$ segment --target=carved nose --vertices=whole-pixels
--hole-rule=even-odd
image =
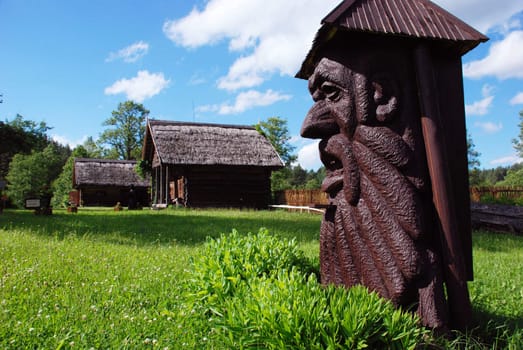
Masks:
[[[322,102],[318,102],[312,106],[306,116],[301,128],[300,135],[305,138],[320,139],[339,133],[339,127],[337,123],[330,113],[330,109]]]

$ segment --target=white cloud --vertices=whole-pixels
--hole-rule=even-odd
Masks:
[[[197,107],[197,112],[217,112],[222,115],[237,114],[256,107],[267,106],[283,100],[283,101],[291,99],[292,95],[281,94],[270,89],[263,93],[255,90],[251,90],[238,94],[234,103],[235,104],[224,103],[220,105],[206,105]]]
[[[150,73],[146,70],[137,72],[137,76],[129,79],[122,79],[117,81],[112,85],[104,89],[105,95],[114,95],[123,93],[127,95],[127,99],[132,100],[139,103],[158,94],[167,87],[171,80],[165,80],[163,73]]]
[[[484,122],[477,122],[473,125],[480,128],[486,133],[492,134],[493,133],[499,132],[503,127],[502,123]]]
[[[311,143],[307,144],[298,150],[298,156],[297,161],[301,167],[307,170],[316,170],[323,165],[320,159],[319,154],[319,148],[318,146],[320,141],[318,140]]]
[[[483,115],[487,114],[492,104],[494,97],[492,94],[493,87],[485,83],[482,88],[482,94],[484,98],[478,101],[476,101],[471,104],[467,104],[465,107],[466,115],[469,116],[478,115]]]
[[[488,54],[485,58],[464,64],[463,70],[466,77],[475,79],[490,76],[494,76],[501,80],[511,78],[523,78],[523,30],[514,31],[507,35],[503,40],[492,43]]]
[[[231,66],[227,75],[219,79],[218,87],[232,91],[243,88],[250,88],[261,84],[274,73],[293,76],[297,71],[309,48],[322,18],[339,3],[339,0],[326,0],[322,1],[312,0],[292,1],[264,0],[209,0],[203,10],[195,8],[184,18],[165,22],[163,28],[165,35],[174,42],[188,48],[195,48],[227,40],[231,51],[238,51],[244,53]]]
[[[520,92],[510,100],[510,104],[513,105],[519,104],[523,104],[523,92]]]
[[[489,0],[434,0],[434,2],[474,27],[476,29],[485,33],[490,29],[513,27],[516,21],[511,17],[523,10],[523,2],[520,0],[503,0],[503,3]]]
[[[142,57],[148,52],[149,48],[149,44],[141,41],[135,43],[116,52],[111,52],[107,58],[105,62],[110,62],[116,60],[121,59],[125,62],[130,63],[135,62]]]
[[[87,140],[88,136],[84,135],[81,139],[77,140],[71,140],[64,136],[55,134],[50,137],[55,141],[62,145],[67,145],[71,148],[75,148],[77,146],[82,144]]]
[[[516,155],[509,155],[511,156],[507,156],[496,159],[491,161],[490,164],[498,166],[499,165],[509,165],[521,162],[523,159]]]

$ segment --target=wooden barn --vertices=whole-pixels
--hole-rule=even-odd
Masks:
[[[166,205],[176,202],[192,207],[226,207],[267,208],[270,198],[270,180],[271,172],[283,167],[283,162],[269,141],[251,126],[243,126],[148,120],[142,158],[148,161],[152,168],[152,201],[154,205]]]
[[[74,162],[73,177],[73,186],[79,193],[79,200],[81,205],[86,206],[114,206],[119,202],[124,206],[128,206],[130,200],[142,206],[148,206],[150,197],[148,193],[150,186],[150,179],[141,179],[135,171],[136,161],[76,158]]]

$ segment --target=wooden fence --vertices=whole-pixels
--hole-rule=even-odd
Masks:
[[[325,205],[329,203],[328,196],[327,194],[319,189],[314,190],[292,190],[278,191],[275,196],[276,204],[285,205],[300,206],[304,206]]]
[[[292,190],[278,191],[275,196],[276,204],[284,205],[303,206],[325,205],[329,203],[328,195],[319,189],[314,190]],[[523,187],[471,187],[470,192],[471,200],[478,203],[482,197],[489,196],[496,199],[523,199]]]
[[[494,199],[508,199],[512,200],[519,199],[523,199],[523,187],[510,186],[496,187],[471,187],[470,189],[471,201],[478,202],[487,195]]]

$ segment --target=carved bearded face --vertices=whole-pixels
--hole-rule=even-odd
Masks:
[[[353,95],[350,84],[353,78],[350,70],[342,64],[324,57],[318,64],[313,74],[309,80],[309,90],[315,103],[308,113],[302,126],[301,135],[304,137],[322,139],[320,143],[320,157],[326,168],[326,178],[322,186],[323,191],[329,193],[332,198],[343,188],[344,178],[347,182],[356,181],[344,172],[351,167],[349,163],[351,156],[347,152],[348,140],[351,139],[356,125],[356,116]],[[353,202],[355,199],[353,194],[349,193],[350,184],[346,183],[347,187],[348,200]]]
[[[410,126],[399,118],[396,85],[385,73],[366,74],[368,61],[360,60],[346,65],[324,56],[309,79],[309,87],[314,103],[304,121],[301,132],[303,137],[320,139],[320,157],[326,168],[326,177],[321,188],[331,196],[331,204],[323,220],[320,238],[320,254],[322,282],[349,286],[363,284],[397,304],[409,304],[417,292],[413,286],[424,264],[417,242],[423,231],[422,215],[418,215],[422,207],[417,185],[418,176],[411,171],[411,166],[417,163],[412,149],[407,141]]]

